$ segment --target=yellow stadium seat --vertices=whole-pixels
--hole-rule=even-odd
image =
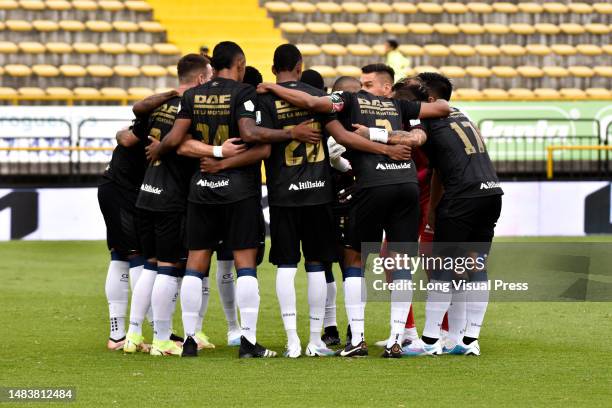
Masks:
[[[480,14],[488,14],[493,12],[493,8],[490,4],[482,2],[469,2],[466,6],[470,12]]]
[[[99,43],[99,47],[101,52],[106,54],[110,54],[114,55],[123,54],[126,52],[126,48],[123,44],[119,43],[115,43],[105,42],[100,44]]]
[[[144,65],[140,67],[140,69],[143,75],[149,77],[161,77],[166,76],[167,72],[167,71],[164,67],[157,65]]]
[[[127,93],[124,89],[116,87],[105,87],[99,90],[102,96],[113,97],[126,97]]]
[[[316,6],[319,11],[323,13],[330,13],[335,14],[340,13],[343,11],[341,6],[339,4],[332,2],[319,2],[315,4],[317,5]]]
[[[353,24],[348,22],[335,22],[337,23],[332,23],[331,27],[332,27],[333,31],[338,33],[341,34],[352,34],[357,33],[358,30],[356,25]]]
[[[294,12],[304,14],[309,14],[314,13],[318,10],[314,4],[307,2],[300,1],[296,1],[291,3],[291,6]]]
[[[450,52],[449,48],[441,44],[428,44],[423,47],[425,51],[425,53],[433,57],[443,57],[447,56],[451,53]]]
[[[0,10],[15,10],[19,8],[19,4],[14,0],[0,0]]]
[[[129,87],[127,91],[130,96],[138,97],[143,98],[151,95],[155,93],[152,89],[144,87]]]
[[[510,30],[508,26],[504,24],[492,23],[483,24],[484,30],[490,34],[501,35],[509,34]]]
[[[55,22],[50,20],[36,20],[32,22],[32,24],[33,28],[37,31],[42,32],[51,32],[56,31],[59,29],[59,25]]]
[[[363,44],[348,44],[346,47],[349,54],[357,56],[370,56],[374,54],[374,52],[370,46]]]
[[[112,0],[99,0],[98,3],[101,9],[105,11],[116,12],[124,10],[125,7],[122,1]]]
[[[580,14],[589,14],[593,12],[593,7],[589,4],[585,3],[581,3],[575,2],[577,3],[571,3],[567,4],[568,8],[571,13]]]
[[[78,97],[83,97],[87,98],[96,97],[100,96],[100,92],[96,88],[88,87],[77,87],[73,89],[73,91],[74,95]]]
[[[62,75],[68,77],[82,77],[86,76],[87,72],[85,68],[83,66],[74,64],[67,64],[65,65],[60,65],[59,69]]]
[[[177,76],[178,78],[178,73],[177,66],[175,65],[169,65],[171,66],[167,66],[166,69],[169,75],[176,78]]]
[[[112,26],[109,22],[105,21],[95,20],[90,20],[85,23],[86,28],[91,31],[94,32],[101,33],[108,32],[112,31],[113,27]]]
[[[156,87],[154,91],[155,94],[161,93],[165,93],[175,89],[176,88],[164,87]],[[146,89],[148,88],[144,88],[142,89]],[[129,93],[129,88],[128,91]]]
[[[339,44],[331,43],[333,44],[323,44],[321,45],[321,49],[326,55],[339,56],[347,55],[348,51],[347,50],[343,45]]]
[[[0,31],[3,31],[6,27],[5,23],[2,21],[0,21]]]
[[[585,27],[579,24],[573,23],[563,23],[559,25],[559,26],[562,32],[566,34],[573,35],[577,35],[585,33]]]
[[[509,25],[510,31],[516,34],[523,35],[529,35],[534,34],[536,30],[535,29],[531,24],[518,23],[514,23]]]
[[[541,4],[537,3],[530,2],[526,2],[524,3],[518,3],[518,7],[519,11],[523,13],[538,14],[543,12],[543,8]]]
[[[454,55],[461,57],[467,57],[474,56],[476,53],[475,49],[471,46],[470,45],[458,44],[453,44],[449,46],[449,48],[450,52]]]
[[[490,100],[507,100],[508,98],[508,93],[504,89],[496,88],[487,88],[482,90],[482,94],[485,99]]]
[[[129,21],[113,21],[112,25],[115,30],[121,32],[135,32],[139,31],[140,27],[136,23]]]
[[[398,47],[398,49],[403,55],[411,57],[422,56],[426,53],[425,52],[424,50],[421,46],[409,44],[403,44]]]
[[[526,54],[526,52],[525,48],[519,45],[513,44],[504,44],[499,47],[500,50],[502,54],[514,57],[517,57],[522,56]]]
[[[21,42],[18,44],[21,51],[21,52],[29,54],[41,54],[45,52],[46,50],[44,45],[38,42]]]
[[[98,5],[95,1],[87,0],[73,0],[72,3],[73,7],[77,10],[82,11],[95,11],[98,9]]]
[[[482,92],[479,90],[471,88],[458,88],[453,92],[454,98],[454,99],[463,100],[480,100],[482,97]]]
[[[492,57],[499,56],[501,53],[500,49],[496,46],[491,44],[479,44],[474,47],[477,53],[482,56]]]
[[[169,43],[157,43],[153,44],[153,50],[157,53],[161,55],[176,55],[180,54],[180,50],[176,45]]]
[[[357,26],[358,30],[363,33],[368,34],[379,34],[383,33],[384,29],[383,28],[380,24],[371,22],[361,22],[357,24]]]
[[[283,32],[290,34],[302,34],[306,32],[307,30],[305,25],[301,23],[297,22],[284,22],[279,25],[280,30]]]
[[[444,12],[443,8],[440,4],[431,2],[421,2],[417,3],[417,8],[420,12],[428,14],[440,14]]]
[[[603,14],[612,14],[612,4],[603,2],[599,2],[601,3],[593,3],[593,9],[594,9],[596,13]]]
[[[86,67],[86,70],[89,75],[93,77],[112,77],[114,73],[113,69],[110,67],[105,65],[95,64],[94,65],[90,65]]]
[[[568,70],[570,74],[576,77],[592,77],[594,74],[594,70],[591,68],[587,66],[570,66],[569,65]]]
[[[149,44],[143,43],[128,43],[126,46],[127,51],[130,53],[135,54],[144,55],[152,53],[153,49],[152,48]]]
[[[461,78],[465,77],[466,73],[465,69],[461,67],[457,66],[441,66],[439,69],[442,74],[450,78]]]
[[[408,32],[408,28],[405,24],[397,23],[383,23],[382,25],[384,30],[389,33],[391,34],[398,35],[406,34]]]
[[[59,76],[59,72],[60,73],[58,68],[52,65],[46,64],[39,64],[32,66],[32,71],[35,75],[43,77],[55,77]]]
[[[364,3],[360,2],[343,2],[341,5],[343,10],[348,13],[355,14],[361,14],[369,12],[367,7]]]
[[[28,11],[43,11],[45,8],[45,4],[43,1],[37,0],[20,0],[19,2],[20,8],[21,8]]]
[[[612,77],[612,66],[596,66],[592,69],[596,75],[609,78]]]
[[[367,5],[369,10],[373,13],[380,14],[387,14],[393,12],[393,8],[390,4],[383,2],[369,2]]]
[[[525,88],[509,88],[508,93],[509,99],[516,100],[533,100],[535,97],[534,93],[532,90]]]
[[[577,46],[576,44],[576,49],[579,54],[591,56],[595,56],[600,55],[604,52],[602,50],[599,46],[592,44],[578,44]]]
[[[296,44],[297,47],[300,51],[303,56],[316,56],[321,54],[321,50],[319,46],[315,44],[305,43],[299,43],[301,44]]]
[[[407,25],[409,32],[416,34],[424,35],[431,34],[434,32],[433,26],[431,24],[425,23],[411,23]]]
[[[45,92],[43,89],[36,87],[21,87],[17,89],[19,95],[21,96],[34,98],[36,97],[40,97],[45,96]]]
[[[555,2],[544,2],[543,5],[545,12],[550,13],[561,14],[566,13],[570,10],[566,4]]]
[[[71,53],[73,49],[73,48],[70,44],[62,42],[47,42],[45,45],[48,52],[55,54],[64,54]]]
[[[569,73],[567,69],[563,67],[557,66],[543,66],[542,69],[545,75],[549,77],[559,78],[563,78],[569,76]]]
[[[492,74],[490,69],[486,67],[482,66],[467,66],[465,69],[467,74],[472,77],[479,78],[487,78],[491,76]]]
[[[527,44],[525,47],[527,54],[540,56],[544,56],[550,54],[551,52],[550,48],[547,46],[543,44]]]
[[[574,46],[567,44],[552,44],[550,47],[553,53],[560,55],[567,56],[576,54],[576,50]]]
[[[507,2],[494,2],[492,5],[494,11],[498,13],[510,14],[518,12],[518,8],[515,4]]]
[[[18,48],[17,44],[14,43],[10,41],[0,41],[0,54],[13,54],[18,52],[19,48]]]
[[[64,87],[47,87],[45,90],[46,94],[53,97],[64,98],[68,98],[74,96],[73,92],[69,89]]]
[[[534,25],[535,30],[539,33],[541,34],[550,35],[554,35],[560,33],[561,30],[559,26],[554,24],[546,23],[539,23]]]
[[[328,34],[332,32],[332,26],[328,24],[320,22],[311,22],[306,24],[306,28],[309,32],[317,34]],[[355,31],[356,33],[356,29],[355,27]]]
[[[548,88],[537,88],[533,91],[536,99],[545,100],[555,99],[559,99],[561,95],[560,94],[556,89]]]
[[[148,12],[152,11],[152,7],[145,1],[129,0],[128,1],[124,1],[124,4],[128,10],[136,12]]]
[[[435,67],[427,65],[422,65],[424,66],[417,66],[413,68],[415,73],[420,74],[418,73],[429,72],[434,72],[438,73],[440,71]]]
[[[416,6],[412,3],[408,2],[394,2],[393,4],[392,2],[392,7],[395,12],[403,14],[414,14],[418,11],[417,10]]]
[[[123,77],[135,77],[140,75],[140,70],[138,67],[129,65],[118,65],[113,68],[113,69],[116,75]]]
[[[373,51],[376,55],[381,56],[385,55],[386,53],[386,45],[384,44],[377,44],[372,46]]]
[[[591,24],[586,24],[584,27],[586,31],[592,34],[602,35],[606,35],[610,33],[610,28],[608,25],[596,23],[589,23]]]
[[[22,20],[6,20],[5,23],[7,29],[11,31],[21,32],[25,32],[33,30],[32,29],[32,25],[28,21]]]
[[[336,67],[336,69],[337,75],[342,76],[346,76],[359,77],[361,74],[361,70],[359,67],[350,65],[340,65]]]
[[[18,77],[22,77],[29,76],[33,73],[32,72],[31,68],[25,65],[21,64],[8,64],[10,65],[5,65],[4,70],[5,68],[5,73],[9,75],[9,76]]]
[[[459,29],[456,25],[448,23],[437,23],[433,25],[435,31],[443,35],[455,35],[459,33]]]
[[[322,77],[327,78],[331,78],[336,76],[336,70],[332,67],[325,65],[314,65],[316,66],[311,66],[310,69],[314,70],[320,73]]]
[[[612,91],[609,90],[604,88],[586,88],[585,91],[588,97],[594,99],[608,99],[612,98]]]
[[[544,74],[542,70],[538,67],[534,66],[529,66],[525,65],[523,66],[518,66],[516,69],[519,75],[526,78],[541,78]]]
[[[97,44],[92,43],[88,42],[78,42],[72,44],[74,51],[80,54],[95,54],[99,52],[99,48]]]
[[[566,99],[575,99],[573,100],[585,99],[587,95],[585,91],[581,89],[573,88],[563,88],[559,91],[561,95],[561,96]]]
[[[13,96],[17,96],[17,92],[15,89],[8,87],[0,87],[0,96],[8,97]]]
[[[493,66],[492,68],[491,66],[491,71],[494,76],[505,78],[512,78],[517,76],[517,72],[513,67],[507,66]]]
[[[84,31],[85,30],[85,26],[81,21],[75,20],[62,20],[59,22],[59,26],[63,31],[76,32]]]
[[[462,3],[458,2],[448,2],[442,4],[444,11],[450,14],[464,14],[468,12],[468,9],[466,5]]]
[[[264,3],[264,5],[267,11],[271,13],[289,13],[293,10],[290,4],[282,1],[269,1]]]
[[[138,23],[142,31],[149,33],[161,33],[165,32],[165,28],[161,23],[153,21],[142,21]]]
[[[485,30],[483,26],[481,24],[469,23],[462,23],[457,26],[462,33],[470,35],[479,35],[484,34]]]
[[[602,51],[607,54],[612,55],[612,44],[604,44],[606,45],[601,45]]]

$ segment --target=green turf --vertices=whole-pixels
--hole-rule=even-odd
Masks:
[[[490,306],[481,338],[483,357],[449,357],[385,360],[377,357],[381,350],[371,347],[370,358],[354,360],[308,358],[238,361],[236,348],[224,347],[225,324],[214,282],[205,330],[220,346],[216,350],[202,352],[197,359],[155,358],[145,355],[126,356],[106,350],[107,324],[104,285],[108,256],[102,242],[1,242],[0,291],[3,344],[0,348],[0,386],[72,386],[77,388],[76,406],[186,407],[195,406],[228,407],[423,407],[574,406],[603,407],[612,405],[612,309],[609,303],[499,303]],[[259,271],[262,303],[258,337],[261,343],[279,352],[284,348],[284,334],[275,295],[273,270],[267,263]],[[368,340],[372,342],[386,336],[388,328],[388,304],[368,304],[366,328]],[[307,339],[305,274],[302,270],[297,279],[300,335],[303,341]],[[339,289],[339,325],[344,328],[346,323]],[[423,304],[416,304],[418,326],[423,324]],[[176,319],[175,327],[180,328],[180,319]]]

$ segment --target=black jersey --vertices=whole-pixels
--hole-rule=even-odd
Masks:
[[[369,127],[385,128],[389,131],[394,130],[404,130],[404,124],[419,117],[420,110],[420,102],[414,102],[377,96],[362,90],[357,93],[339,92],[331,95],[334,106],[334,111],[338,112],[338,117],[347,130],[354,131],[353,124],[359,124]],[[404,161],[395,161],[384,155],[377,155],[349,149],[346,156],[350,161],[356,178],[356,188],[361,188],[404,183],[408,182],[417,183],[417,175],[415,165],[412,160]]]
[[[129,192],[133,194],[134,202],[143,179],[146,168],[147,162],[144,150],[146,139],[139,138],[139,142],[132,146],[128,147],[117,145],[113,151],[111,159],[104,172],[100,184],[113,182]],[[134,134],[146,124],[137,119],[130,128]]]
[[[330,174],[329,156],[326,141],[327,135],[323,131],[323,137],[317,145],[291,140],[271,144],[271,155],[265,162],[269,204],[276,206],[308,206],[329,203],[333,201],[333,192]],[[296,107],[281,99],[271,93],[259,97],[259,106],[262,126],[274,129],[286,129],[294,127],[304,121],[310,119],[314,119],[313,127],[324,130],[326,124],[335,118],[334,114],[320,115],[312,114],[310,111]],[[326,95],[323,91],[301,82],[292,81],[278,84],[285,87],[302,91],[317,96]]]
[[[229,137],[240,137],[238,122],[240,118],[250,118],[256,121],[256,110],[257,96],[254,88],[250,85],[223,78],[215,78],[207,83],[191,89],[184,93],[177,118],[191,119],[191,127],[190,132],[194,139],[215,146],[221,146]],[[239,201],[261,194],[261,175],[259,163],[248,166],[221,171],[215,174],[202,173],[198,169],[191,179],[188,201],[203,204],[225,204]]]
[[[197,166],[197,161],[177,154],[175,150],[166,154],[159,160],[150,164],[145,173],[136,204],[138,208],[154,211],[181,211],[185,209],[190,179]],[[146,134],[161,141],[169,133],[173,125],[180,106],[181,98],[177,96],[167,101],[151,113],[148,117]]]
[[[454,198],[465,198],[503,194],[495,169],[486,150],[485,144],[476,126],[458,109],[452,107],[450,115],[446,118],[422,121],[428,136],[427,141],[423,147],[430,161],[430,166],[438,170],[444,187],[444,197],[449,199]]]

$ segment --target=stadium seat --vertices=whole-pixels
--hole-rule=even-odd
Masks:
[[[524,3],[518,3],[517,6],[520,12],[525,13],[534,14],[538,14],[542,13],[544,9],[543,8],[541,4],[537,3],[530,2],[526,2]]]
[[[588,78],[592,77],[594,75],[594,71],[592,68],[585,66],[569,66],[568,69],[569,73],[575,77]]]
[[[425,54],[425,52],[423,48],[417,45],[403,44],[398,47],[398,50],[405,56],[412,57],[421,56]]]
[[[535,33],[536,31],[534,27],[530,24],[520,23],[514,23],[509,25],[509,28],[512,33],[520,35],[530,35]]]
[[[105,21],[94,20],[90,20],[85,23],[85,27],[89,30],[96,33],[103,33],[112,31],[113,29],[112,25],[109,22]]]
[[[525,48],[519,45],[513,44],[504,44],[499,47],[501,53],[505,55],[514,57],[518,57],[522,56],[526,54],[526,52]]]
[[[473,13],[480,14],[488,14],[493,12],[493,8],[490,4],[482,2],[470,2],[466,4],[466,5],[469,11]]]
[[[382,26],[384,30],[390,34],[397,35],[402,35],[407,33],[408,32],[408,28],[405,24],[395,23],[383,23]]]
[[[43,89],[36,87],[21,87],[17,89],[18,94],[21,96],[32,98],[42,97],[45,96],[45,92]]]
[[[593,3],[593,8],[596,13],[603,14],[612,14],[612,3],[607,3],[602,2],[598,3]]]
[[[449,78],[462,78],[466,76],[466,72],[464,68],[457,66],[441,66],[439,69],[441,73]]]
[[[163,25],[158,22],[152,21],[142,21],[138,23],[141,30],[148,33],[161,33],[165,32],[165,29]]]
[[[542,69],[545,75],[549,77],[560,78],[566,77],[569,75],[569,71],[566,68],[557,66],[543,66]]]
[[[67,54],[72,52],[74,48],[70,44],[62,42],[49,42],[45,44],[47,51],[54,54]]]
[[[610,28],[608,25],[597,23],[589,23],[584,26],[585,30],[591,34],[600,35],[608,35],[610,32]]]
[[[440,4],[431,2],[420,2],[416,4],[418,11],[419,11],[426,14],[440,14],[444,12],[444,9]]]
[[[567,44],[552,44],[550,47],[553,53],[557,55],[567,56],[576,54],[576,48],[571,45]]]
[[[77,10],[86,12],[95,11],[98,9],[98,5],[95,1],[87,0],[73,0],[72,3],[73,7]]]
[[[540,78],[544,75],[543,71],[539,67],[531,66],[523,65],[525,66],[520,66],[516,68],[517,71],[520,76],[527,78]]]
[[[32,25],[28,21],[20,20],[6,20],[5,23],[7,29],[11,31],[20,32],[27,32],[32,30]]]
[[[157,65],[144,65],[140,67],[140,69],[143,75],[147,77],[162,77],[166,76],[167,72],[167,71],[164,67]]]
[[[504,100],[508,99],[508,93],[504,89],[494,88],[486,88],[482,90],[482,94],[484,98],[484,99],[491,100]]]
[[[449,46],[449,48],[450,52],[454,55],[458,56],[459,57],[470,57],[476,55],[476,51],[473,47],[469,45],[459,44],[453,44]]]
[[[369,11],[373,13],[382,15],[383,14],[388,14],[392,12],[393,12],[393,8],[390,4],[383,2],[368,2],[367,4]]]
[[[37,31],[40,32],[51,32],[56,31],[60,28],[59,27],[58,23],[55,22],[50,20],[34,20],[32,23],[33,28]]]
[[[604,44],[606,45],[601,45],[601,48],[603,52],[609,55],[612,55],[612,44]]]
[[[158,93],[153,90],[149,88],[143,87],[129,87],[127,91],[129,96],[138,97],[143,98],[151,95],[154,93]]]
[[[330,14],[335,14],[340,13],[344,10],[342,8],[339,4],[332,2],[319,2],[315,4],[317,8],[320,12]]]
[[[344,12],[350,13],[353,14],[361,14],[369,12],[367,7],[364,3],[360,2],[343,2],[341,5]]]
[[[60,98],[69,98],[73,96],[74,95],[73,91],[65,87],[48,87],[44,90],[48,96]]]
[[[45,4],[43,1],[39,0],[20,0],[19,3],[20,8],[27,11],[42,11],[46,9]]]
[[[113,69],[116,75],[120,76],[121,77],[132,78],[140,75],[140,70],[138,67],[129,65],[118,65],[113,68]]]
[[[557,99],[561,96],[559,92],[555,89],[549,88],[536,88],[533,92],[536,99],[545,100],[553,99]]]
[[[24,77],[29,76],[33,73],[32,72],[31,68],[25,65],[21,64],[9,64],[4,66],[5,73],[10,76],[15,77]]]
[[[296,44],[296,45],[304,57],[305,56],[316,56],[321,54],[321,50],[319,46],[315,44],[307,43],[302,43],[300,44]]]
[[[569,10],[568,6],[566,4],[555,2],[544,2],[542,6],[543,6],[545,12],[549,13],[560,14],[564,14],[568,12]]]
[[[40,54],[45,53],[46,49],[44,45],[38,42],[21,42],[18,44],[21,52],[28,54]]]
[[[591,56],[595,56],[600,55],[604,52],[602,50],[599,46],[592,44],[578,44],[577,46],[576,44],[576,49],[577,53],[584,55]]]
[[[264,3],[264,5],[267,11],[271,13],[289,13],[293,10],[290,4],[282,1],[269,1]]]
[[[87,73],[93,77],[111,77],[115,74],[114,73],[113,69],[111,67],[104,65],[97,64],[93,65],[90,65],[86,67]]]
[[[509,33],[510,29],[507,25],[503,24],[493,23],[488,23],[483,25],[483,27],[487,33],[497,35],[504,35]]]
[[[365,34],[379,34],[383,33],[384,29],[383,28],[380,24],[371,22],[361,22],[357,24],[357,27],[359,31]]]
[[[369,56],[373,55],[374,52],[373,52],[372,48],[364,44],[348,44],[346,47],[348,52],[352,55],[359,56]]]
[[[122,11],[125,7],[122,1],[112,0],[98,0],[98,4],[103,11],[115,12]]]
[[[0,96],[7,97],[13,96],[17,96],[17,92],[15,89],[8,87],[0,87]]]
[[[86,42],[76,42],[78,43],[73,43],[73,48],[77,53],[82,54],[96,54],[99,52],[99,48],[97,44]]]
[[[563,33],[570,35],[577,35],[582,34],[586,32],[585,28],[582,25],[574,23],[563,23],[559,25],[559,27]]]
[[[32,72],[36,75],[42,77],[55,77],[59,76],[60,72],[58,68],[52,65],[44,64],[38,64],[33,66],[32,67]]]
[[[16,44],[10,41],[0,41],[0,54],[14,54],[18,52],[19,48]]]
[[[350,65],[340,65],[336,67],[336,71],[338,76],[344,76],[359,77],[361,74],[361,70],[359,67]]]
[[[439,44],[428,44],[423,47],[425,53],[433,57],[443,57],[447,56],[451,53],[450,52],[449,48],[443,45]]]
[[[100,93],[102,96],[111,97],[126,97],[128,94],[124,89],[116,87],[105,87],[100,89]]]
[[[119,32],[128,33],[135,32],[139,31],[140,27],[136,23],[129,21],[113,21],[112,25],[115,30]]]
[[[73,91],[74,95],[78,97],[87,97],[85,98],[99,97],[101,92],[97,89],[92,87],[77,87],[73,89]]]
[[[126,51],[126,47],[122,44],[118,43],[104,42],[99,44],[100,51],[106,54],[116,55],[120,54],[124,54]]]
[[[587,88],[585,91],[588,97],[594,99],[608,99],[612,98],[612,91],[609,90],[604,88]]]
[[[311,22],[306,24],[306,29],[310,32],[316,34],[328,34],[332,32],[332,26],[328,24],[324,23],[316,22]],[[356,26],[354,31],[355,33],[356,31]]]
[[[454,96],[455,99],[464,100],[480,100],[482,97],[482,92],[479,90],[471,88],[458,88],[453,92]]]
[[[302,34],[306,32],[307,30],[306,26],[304,24],[297,22],[284,22],[279,25],[279,29],[283,32],[290,34]]]
[[[392,2],[392,7],[395,12],[402,14],[414,14],[418,11],[417,10],[416,6],[412,3],[408,2],[394,2],[393,4]]]
[[[433,25],[434,31],[435,31],[440,34],[445,35],[455,35],[459,33],[459,29],[456,25],[447,23],[437,23]]]
[[[593,12],[593,8],[592,5],[585,3],[581,3],[575,2],[577,3],[568,3],[567,5],[569,9],[570,12],[576,14],[589,14]]]
[[[497,46],[489,44],[479,44],[474,47],[477,53],[482,56],[492,57],[499,56],[501,53],[500,49]]]
[[[83,66],[72,64],[67,64],[65,65],[60,65],[59,69],[62,75],[68,77],[82,77],[86,76],[87,72],[85,68]]]
[[[19,4],[14,0],[0,0],[0,10],[5,10],[3,11],[11,10],[15,10],[19,8]]]
[[[517,72],[513,67],[507,66],[494,66],[490,68],[492,73],[495,76],[503,78],[513,78],[517,76]]]
[[[384,56],[386,53],[386,45],[384,44],[377,44],[372,46],[372,49],[375,54],[379,56]]]
[[[465,68],[467,75],[468,75],[475,78],[487,78],[491,76],[492,74],[491,70],[489,68],[482,66],[468,66]]]
[[[527,88],[510,88],[508,91],[508,95],[509,99],[514,100],[531,100],[535,99],[535,95],[533,91]]]
[[[542,44],[527,44],[525,47],[526,53],[530,55],[534,55],[541,56],[549,55],[551,52],[550,48],[546,45]]]
[[[321,49],[326,55],[339,56],[343,56],[347,54],[348,52],[346,48],[343,45],[339,44],[332,43],[330,44],[323,44],[321,45]]]
[[[462,3],[458,2],[447,2],[442,4],[442,6],[445,12],[451,14],[464,14],[468,12],[468,9],[466,5]]]
[[[612,66],[594,66],[593,69],[594,73],[599,76],[603,77],[610,78],[612,77]]]
[[[559,26],[554,24],[546,23],[538,23],[533,26],[538,33],[546,35],[555,35],[561,32],[561,30]]]
[[[507,2],[493,2],[492,5],[494,11],[498,13],[511,14],[517,13],[518,12],[518,8],[515,4]]]
[[[469,35],[480,35],[484,34],[485,30],[485,29],[481,24],[469,23],[462,23],[458,25],[459,30],[463,33]]]
[[[180,54],[180,50],[176,45],[168,43],[157,43],[153,44],[153,50],[157,53],[161,55],[178,55]]]
[[[587,95],[586,92],[580,89],[574,88],[561,88],[559,91],[561,96],[566,99],[572,99],[576,100],[585,99]]]
[[[296,1],[291,3],[291,6],[294,12],[302,14],[311,14],[316,12],[317,8],[314,4],[307,2],[300,1]]]
[[[357,26],[351,23],[345,22],[335,22],[337,23],[332,23],[331,28],[332,26],[333,31],[340,34],[352,34],[357,33],[358,29]],[[309,27],[309,31],[311,31],[310,29]]]
[[[152,7],[146,1],[128,0],[123,2],[125,3],[124,4],[127,9],[134,12],[148,12],[152,11]]]
[[[61,30],[71,32],[80,32],[85,30],[85,24],[80,21],[76,20],[62,20],[59,22],[59,26]]]
[[[322,77],[327,78],[332,78],[336,76],[337,75],[336,70],[332,67],[325,65],[314,65],[316,66],[311,66],[310,69],[314,70],[320,73]]]
[[[150,54],[153,52],[153,48],[148,44],[144,43],[129,43],[126,45],[126,49],[128,53],[143,55]]]
[[[434,28],[431,24],[423,23],[411,23],[407,25],[409,33],[410,32],[416,34],[424,35],[431,34],[434,32]]]

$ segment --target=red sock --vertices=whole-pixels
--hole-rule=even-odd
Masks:
[[[415,327],[414,315],[413,314],[413,309],[412,305],[411,305],[407,319],[407,321],[405,327],[406,328],[410,329]]]
[[[441,330],[449,331],[448,320],[448,311],[444,316],[441,326]]]

